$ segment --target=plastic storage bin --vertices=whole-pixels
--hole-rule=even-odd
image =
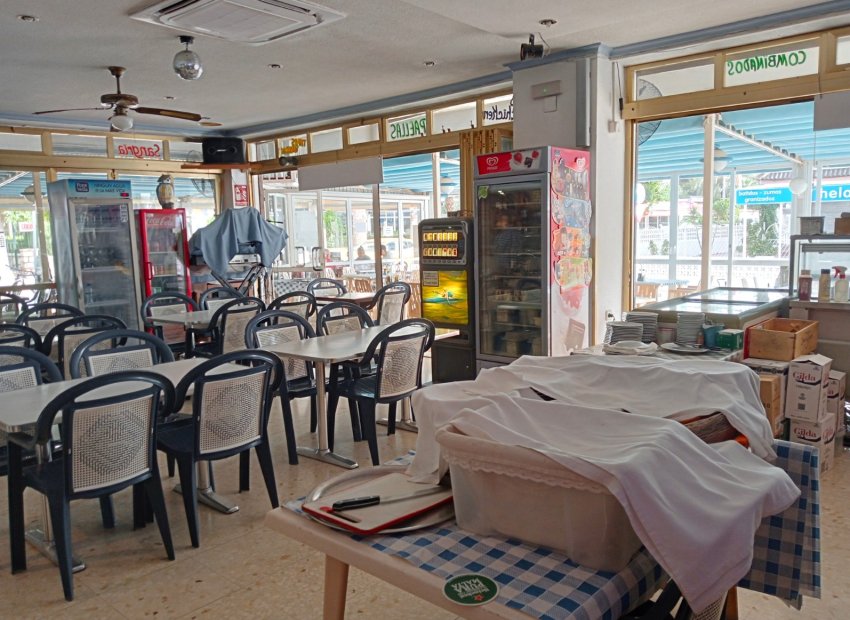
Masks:
[[[563,552],[574,562],[595,570],[618,571],[624,568],[641,544],[618,500],[603,486],[565,468],[550,458],[530,449],[502,444],[459,434],[450,425],[437,430],[436,439],[441,446],[441,454],[449,464],[457,521],[461,528],[478,534],[510,537]]]

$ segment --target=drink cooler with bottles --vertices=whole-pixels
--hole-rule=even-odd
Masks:
[[[132,201],[131,185],[129,181],[80,178],[60,180],[47,184],[51,220],[54,255],[53,262],[59,302],[79,307],[87,314],[104,314],[120,318],[129,328],[138,329],[140,325],[139,311],[141,297],[136,233]]]

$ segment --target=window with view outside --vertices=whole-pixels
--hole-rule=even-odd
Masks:
[[[52,268],[52,248],[49,230],[49,215],[40,218],[36,205],[35,182],[40,182],[44,210],[47,211],[46,187],[44,183],[44,175],[27,171],[0,170],[0,232],[3,242],[0,246],[0,286],[24,287],[30,284],[51,280]],[[35,289],[21,288],[12,292],[30,301],[41,301],[44,294]],[[40,241],[40,226],[44,234],[45,248]]]
[[[633,304],[638,305],[695,291],[701,280],[701,262],[704,250],[710,252],[709,286],[784,288],[788,286],[790,236],[798,231],[800,216],[824,216],[824,233],[832,233],[835,217],[850,209],[850,128],[813,132],[813,102],[805,102],[772,107],[726,112],[716,115],[713,193],[708,248],[703,248],[704,187],[703,168],[705,116],[661,120],[652,130],[638,133],[639,139],[633,207]]]
[[[215,219],[216,209],[215,183],[212,177],[184,177],[172,175],[174,190],[174,208],[185,208],[188,231],[190,235],[200,228],[207,226]],[[120,174],[118,178],[131,181],[134,209],[157,209],[162,208],[156,197],[156,189],[158,181],[160,175],[138,175]]]

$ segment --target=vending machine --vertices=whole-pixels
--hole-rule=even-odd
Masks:
[[[422,316],[430,320],[438,327],[457,329],[461,333],[455,337],[436,341],[431,348],[433,382],[441,382],[474,379],[476,374],[475,329],[473,224],[471,218],[441,218],[421,221],[419,225],[420,275]]]
[[[479,368],[505,364],[525,354],[551,356],[568,354],[572,350],[586,346],[590,328],[590,284],[592,276],[591,237],[592,204],[589,191],[590,153],[583,150],[547,146],[478,156],[475,169],[476,231],[478,328],[476,334]]]
[[[140,296],[135,223],[133,215],[131,186],[130,181],[93,179],[67,179],[48,183],[48,194],[54,251],[54,268],[59,301],[76,306],[88,314],[105,314],[119,318],[130,328],[139,329]]]
[[[145,296],[161,292],[176,292],[191,296],[191,281],[189,271],[189,253],[185,209],[146,209],[135,211],[138,222],[138,229],[143,291]]]

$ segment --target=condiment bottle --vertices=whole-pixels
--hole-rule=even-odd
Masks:
[[[819,285],[817,299],[819,301],[830,301],[831,291],[830,269],[821,269],[819,280]]]
[[[812,283],[812,276],[809,269],[802,269],[798,279],[798,299],[801,301],[811,301]]]
[[[847,280],[846,275],[846,267],[840,266],[835,266],[834,269],[836,270],[833,296],[834,301],[839,302],[846,302],[850,301],[850,281]]]

